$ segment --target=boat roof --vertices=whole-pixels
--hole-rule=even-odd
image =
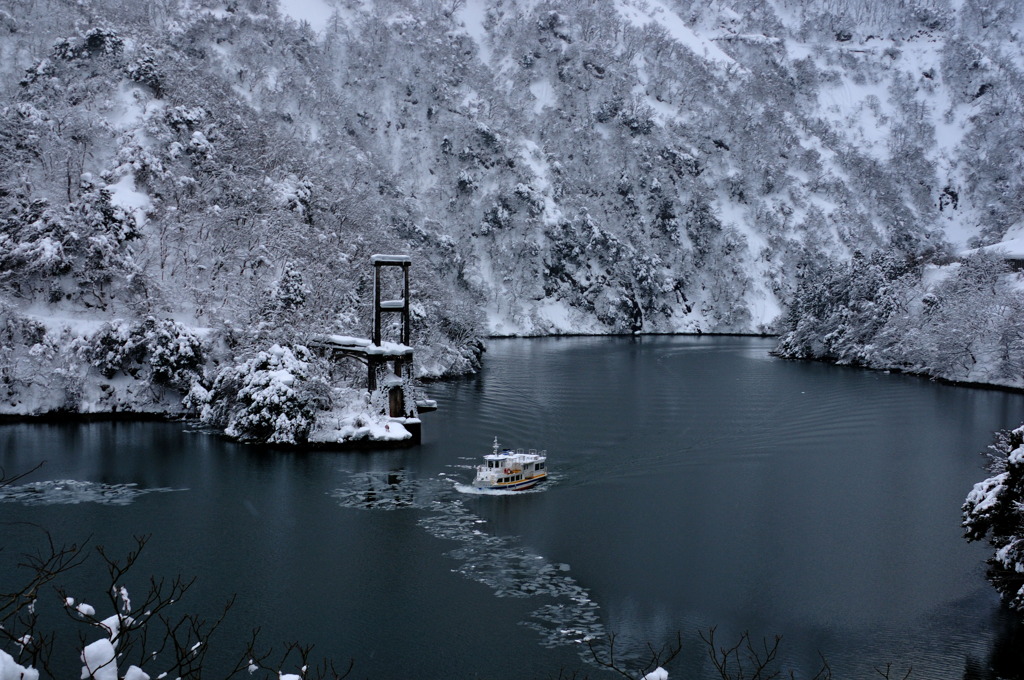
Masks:
[[[529,453],[521,450],[515,451],[509,449],[505,449],[497,453],[487,454],[484,457],[485,460],[501,460],[511,458],[518,458],[522,460],[538,460],[546,458],[546,451],[531,450]]]

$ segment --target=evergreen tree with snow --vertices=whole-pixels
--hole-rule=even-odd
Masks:
[[[991,448],[989,471],[994,475],[975,485],[963,506],[963,524],[968,541],[988,540],[994,551],[988,562],[988,577],[1009,607],[1024,614],[1024,425],[1014,430],[999,432]]]

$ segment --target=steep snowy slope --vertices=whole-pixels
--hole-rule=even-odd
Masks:
[[[390,74],[383,84],[348,54],[339,62],[345,96],[361,103],[355,135],[371,139],[378,158],[385,158],[405,195],[415,197],[415,218],[456,242],[460,278],[487,302],[489,332],[755,331],[770,329],[789,299],[800,261],[892,246],[927,255],[943,248],[944,236],[958,246],[977,236],[992,238],[1012,224],[1014,186],[995,201],[973,168],[984,111],[1013,111],[1017,70],[1003,54],[1006,35],[965,37],[958,10],[941,3],[884,11],[881,3],[848,3],[887,28],[827,28],[832,15],[812,3],[805,6],[644,2],[524,3],[472,0],[451,13],[418,11],[414,3],[375,3],[347,16],[344,40],[373,34],[384,48],[373,53],[370,68]]]

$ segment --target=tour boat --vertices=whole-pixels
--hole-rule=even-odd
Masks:
[[[491,454],[484,456],[484,465],[477,466],[473,486],[478,489],[487,490],[524,490],[532,487],[547,478],[546,463],[546,451],[499,449],[498,441],[495,437]]]

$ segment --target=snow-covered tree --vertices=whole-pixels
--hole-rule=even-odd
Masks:
[[[166,385],[185,394],[201,379],[205,361],[202,341],[187,328],[170,319],[159,320],[148,317],[140,322],[132,323],[116,320],[106,324],[92,336],[82,351],[87,360],[107,379],[119,374],[129,375],[137,379],[143,378],[156,385]]]
[[[245,441],[259,441],[294,444],[305,442],[315,422],[317,410],[329,408],[329,391],[325,382],[313,369],[314,355],[304,346],[283,347],[275,344],[267,350],[259,352],[246,362],[221,369],[208,392],[203,391],[197,399],[202,405],[200,416],[204,422],[221,427],[227,435]]]
[[[1024,425],[1016,429],[997,433],[995,442],[990,448],[989,472],[994,475],[975,485],[963,506],[963,524],[966,538],[971,541],[988,540],[994,551],[989,560],[989,579],[1007,604],[1013,609],[1024,612]]]

